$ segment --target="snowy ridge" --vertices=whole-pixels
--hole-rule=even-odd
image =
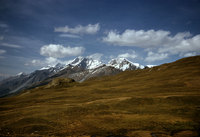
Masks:
[[[155,65],[145,65],[149,68],[151,68],[157,66]]]
[[[139,64],[140,63],[134,63],[125,58],[116,58],[111,60],[106,64],[101,63],[99,60],[96,60],[90,57],[84,57],[78,56],[80,57],[77,57],[73,60],[68,62],[67,64],[63,64],[59,63],[54,66],[47,65],[49,66],[45,67],[44,67],[38,70],[48,70],[55,73],[56,72],[58,72],[68,67],[79,67],[83,69],[87,69],[91,72],[95,69],[103,65],[108,66],[109,66],[113,67],[122,71],[129,70],[143,69],[145,68],[144,66]],[[146,67],[150,68],[156,66],[154,65],[147,65]]]
[[[71,65],[75,67],[76,66],[83,67],[81,68],[88,69],[94,69],[102,65],[102,63],[100,61],[96,60],[95,60],[91,58],[78,57],[74,59],[69,65]]]
[[[113,59],[106,65],[111,66],[115,68],[119,69],[123,71],[128,70],[130,70],[141,69],[145,67],[143,66],[138,63],[133,63],[130,61],[124,58],[115,58],[117,59]]]
[[[48,66],[40,68],[39,70],[44,70],[52,68],[53,66],[48,65]]]
[[[25,73],[23,72],[21,72],[15,75],[18,76],[25,75]]]
[[[72,64],[70,65],[75,66],[81,63],[81,62],[84,58],[80,56],[76,58],[70,63],[67,65]]]

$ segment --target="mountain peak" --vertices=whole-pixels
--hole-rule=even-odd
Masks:
[[[127,70],[131,70],[140,69],[142,66],[141,65],[137,63],[133,63],[127,59],[125,58],[114,58],[116,59],[111,59],[113,60],[109,61],[108,66],[110,66],[114,67],[123,71]]]
[[[80,57],[76,57],[70,64],[74,66],[78,65],[84,58],[85,57],[78,56]]]
[[[128,60],[129,59],[123,58],[119,57],[121,58],[115,58],[110,60],[109,63],[109,64],[112,63],[119,63],[127,61],[128,62],[132,62]]]
[[[19,72],[21,73],[16,74],[16,76],[27,75],[23,72]]]
[[[38,70],[44,70],[52,68],[52,66],[50,65],[45,66],[47,67],[43,67]]]
[[[94,60],[93,58],[86,57],[82,57],[80,56],[76,58],[70,63],[70,65],[75,66],[81,67],[85,69],[93,69],[103,64],[99,61],[98,60]]]

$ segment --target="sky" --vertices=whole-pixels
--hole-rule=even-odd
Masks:
[[[30,73],[35,70],[48,65],[54,65],[58,63],[66,63],[78,56],[91,57],[95,59],[100,60],[105,63],[114,58],[123,57],[133,62],[139,63],[143,65],[157,65],[174,61],[181,58],[200,54],[200,0],[0,0],[0,76],[5,76],[14,75],[20,72]]]

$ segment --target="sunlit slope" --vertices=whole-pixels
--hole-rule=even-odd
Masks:
[[[4,98],[0,98],[0,135],[3,136],[9,135],[30,136],[80,136],[135,136],[145,136],[149,137],[154,136],[158,137],[161,136],[198,136],[200,124],[200,64],[200,55],[179,60],[175,62],[148,69],[123,72],[115,76],[96,78],[91,79],[82,83],[77,83],[72,80],[61,79],[57,79],[45,86],[26,91],[14,97]]]

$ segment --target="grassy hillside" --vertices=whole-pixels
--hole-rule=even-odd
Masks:
[[[175,62],[148,69],[122,72],[118,75],[91,79],[82,83],[77,83],[70,80],[60,79],[46,86],[38,87],[34,89],[26,91],[16,96],[4,98],[0,98],[0,136],[76,136],[84,136],[101,137],[99,136],[120,137],[126,136],[135,137],[184,137],[199,136],[200,126],[200,56],[181,59]],[[71,81],[63,85],[63,82]]]

